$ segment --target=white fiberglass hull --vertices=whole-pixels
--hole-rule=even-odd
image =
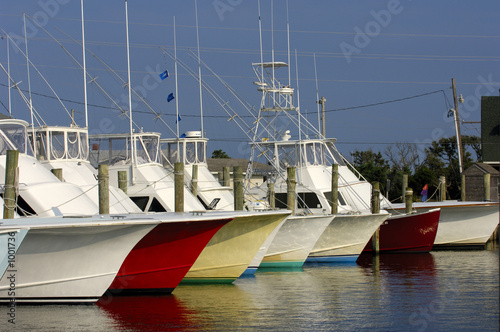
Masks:
[[[286,222],[288,218],[286,218],[276,227],[270,235],[265,241],[259,249],[259,250],[255,256],[252,261],[243,274],[244,275],[253,275],[257,270],[268,250],[274,240],[274,239],[285,222]]]
[[[310,215],[306,216],[290,216],[279,230],[271,244],[259,267],[301,267],[307,258],[310,252],[324,231],[335,217],[332,215]]]
[[[391,215],[387,213],[380,214],[341,215],[336,215],[335,218],[319,239],[309,255],[308,262],[324,262],[347,261],[355,261],[380,225]]]
[[[93,218],[37,218],[38,224],[29,226],[29,230],[22,243],[17,250],[15,257],[0,280],[0,302],[33,303],[68,303],[72,302],[83,303],[93,303],[105,292],[115,277],[122,263],[132,248],[152,229],[157,225],[157,221],[141,219],[125,218],[119,220],[101,219],[97,216]],[[21,223],[25,222],[15,219]]]
[[[498,202],[468,202],[444,201],[442,202],[436,202],[414,203],[412,207],[418,211],[426,211],[435,208],[441,208],[441,212],[438,229],[433,247],[454,246],[484,246],[490,238],[498,225],[500,220],[499,213],[500,206]],[[404,206],[398,204],[390,206],[397,210],[404,209]]]

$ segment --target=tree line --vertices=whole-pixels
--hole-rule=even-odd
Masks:
[[[351,153],[353,166],[370,182],[378,181],[384,194],[388,193],[390,201],[397,201],[402,192],[402,182],[403,174],[408,174],[408,186],[412,188],[415,196],[419,196],[424,185],[428,184],[429,197],[433,194],[438,186],[440,176],[446,176],[447,192],[447,199],[459,199],[461,195],[461,176],[457,151],[456,136],[434,140],[421,154],[416,144],[408,143],[398,143],[387,146],[383,153],[370,150],[362,151],[357,150]],[[482,158],[481,154],[480,137],[461,135],[462,147],[463,170],[465,170],[475,162],[480,162]]]

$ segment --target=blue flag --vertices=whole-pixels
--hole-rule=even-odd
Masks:
[[[178,119],[176,120],[176,124],[182,120],[180,114],[178,115]]]
[[[161,79],[162,80],[166,79],[169,75],[168,76],[168,72],[166,69],[163,73],[159,74],[159,76]]]
[[[170,93],[167,98],[167,102],[169,102],[173,100],[175,98],[173,93]]]

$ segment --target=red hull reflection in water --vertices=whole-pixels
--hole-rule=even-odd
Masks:
[[[188,328],[203,329],[203,325],[201,321],[195,322],[196,312],[187,308],[185,304],[174,295],[152,296],[114,296],[107,292],[96,304],[99,307],[105,312],[108,317],[114,321],[116,330],[128,330],[175,331],[185,330]]]

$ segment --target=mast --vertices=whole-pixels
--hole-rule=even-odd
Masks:
[[[26,28],[26,15],[24,12],[23,14],[24,30],[25,44],[26,50],[27,70],[28,82],[29,98],[30,114],[31,118],[32,136],[32,140],[34,157],[36,158],[36,150],[34,145],[35,141],[34,119],[33,112],[32,96],[31,91],[31,90],[29,63],[28,46]]]
[[[321,127],[320,113],[319,92],[318,83],[317,72],[316,59],[316,55],[317,54],[313,53],[314,63],[315,78],[316,84],[316,89],[317,99],[316,97],[317,103],[317,108],[318,126],[318,132]]]
[[[176,104],[176,125],[177,147],[177,162],[180,162],[180,154],[179,129],[180,125],[179,120],[179,114],[178,93],[178,66],[177,61],[176,34],[176,30],[175,15],[173,18],[174,44],[174,56],[175,86],[175,91],[176,96],[175,100]]]
[[[7,69],[8,73],[7,76],[8,84],[8,106],[9,116],[12,117],[11,110],[11,94],[10,69],[10,65],[9,42],[9,38],[7,38]]]
[[[458,104],[458,103],[455,80],[456,79],[452,78],[452,85],[454,104],[454,114],[455,126],[456,134],[457,146],[458,154],[459,168],[461,174],[463,172],[462,153],[462,149],[461,138],[459,117]]]
[[[288,85],[291,86],[291,69],[290,50],[290,38],[289,11],[288,0],[286,2],[287,22],[287,44],[288,64]]]
[[[86,59],[85,42],[85,38],[84,17],[84,13],[83,0],[81,0],[81,9],[82,31],[82,40],[83,64],[83,68],[84,90],[84,99],[85,121],[85,127],[88,128],[88,108],[87,93],[87,89],[86,68]]]
[[[132,96],[131,87],[130,61],[129,42],[128,16],[128,9],[127,0],[125,0],[126,29],[127,65],[128,81],[127,86],[128,84],[128,92],[129,114],[130,133],[131,159],[131,181],[134,185],[134,178],[135,156],[135,141],[133,133],[132,109],[131,94]]]
[[[198,61],[198,69],[199,83],[200,105],[201,130],[201,134],[203,139],[205,137],[204,133],[203,120],[203,111],[202,90],[202,86],[201,65],[200,49],[199,36],[198,17],[197,4],[197,0],[195,0],[195,9],[196,27],[197,39]]]

